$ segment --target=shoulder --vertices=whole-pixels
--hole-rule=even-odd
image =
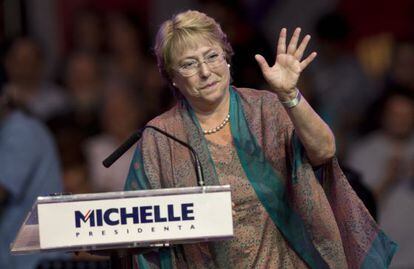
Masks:
[[[4,185],[12,192],[16,194],[20,192],[25,186],[21,185],[28,180],[42,184],[48,179],[47,187],[43,186],[43,191],[46,191],[49,187],[53,188],[59,185],[59,188],[53,189],[52,192],[60,190],[60,179],[59,160],[55,144],[51,135],[45,126],[36,119],[26,115],[18,111],[15,111],[8,115],[2,123],[0,131],[0,151],[1,175]],[[13,183],[6,180],[13,177]]]
[[[26,138],[31,141],[35,141],[38,143],[41,141],[48,141],[53,139],[46,126],[38,120],[18,111],[10,113],[2,124],[1,130],[2,136],[14,137],[21,138],[21,139]]]
[[[177,136],[177,132],[181,132],[184,128],[181,114],[180,110],[180,106],[177,104],[169,110],[161,114],[148,122],[146,125],[153,126],[158,128],[172,135]],[[160,143],[161,141],[168,140],[166,136],[149,128],[143,133],[142,139],[147,143],[151,141],[156,143]]]
[[[22,162],[26,162],[28,166],[32,162],[39,161],[38,166],[43,165],[54,164],[48,168],[53,169],[58,167],[59,163],[59,159],[56,145],[54,139],[45,125],[36,119],[19,112],[13,112],[3,125],[0,132],[0,152],[8,152],[9,160],[13,160],[13,158]]]
[[[233,87],[239,94],[242,98],[245,98],[251,100],[257,100],[266,101],[279,102],[279,100],[276,94],[271,92],[267,90],[261,90],[249,88],[235,87]]]
[[[159,115],[153,119],[148,122],[147,125],[150,125],[158,127],[163,127],[163,126],[171,124],[177,116],[179,114],[178,109],[178,105],[176,105],[167,111]]]
[[[167,111],[159,115],[153,119],[148,122],[147,125],[149,125],[157,127],[165,131],[171,131],[175,128],[177,128],[179,124],[181,124],[180,106],[177,103],[176,105]]]

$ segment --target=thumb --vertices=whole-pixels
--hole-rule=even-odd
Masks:
[[[257,54],[256,53],[255,58],[259,65],[263,73],[265,73],[269,67],[268,63],[267,62],[263,56],[259,54]]]

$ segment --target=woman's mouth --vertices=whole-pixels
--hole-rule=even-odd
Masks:
[[[218,82],[213,82],[211,83],[210,83],[200,88],[202,90],[210,88],[216,85]]]

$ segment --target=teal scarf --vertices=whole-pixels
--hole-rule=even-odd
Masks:
[[[266,157],[266,150],[261,147],[250,127],[246,114],[241,92],[230,87],[230,121],[231,131],[238,156],[245,173],[255,191],[258,198],[274,223],[292,248],[310,268],[329,268],[328,264],[321,253],[315,245],[313,235],[305,216],[298,214],[292,206],[292,201],[288,195],[286,184],[281,175]],[[347,227],[340,223],[341,215],[336,212],[335,201],[335,193],[332,194],[332,189],[339,188],[344,195],[356,195],[347,189],[346,181],[341,174],[335,160],[327,164],[325,176],[323,183],[327,198],[332,205],[332,210],[339,228],[343,245],[340,250],[345,251],[348,267],[363,268],[387,268],[397,248],[396,244],[387,238],[384,234],[366,214],[357,203],[358,212],[370,226],[360,228],[364,233],[366,229],[376,229],[368,235],[373,239],[370,247],[353,250],[354,240],[358,240],[360,231],[352,231]],[[209,153],[208,148],[197,119],[187,102],[179,106],[180,113],[188,134],[189,143],[193,145],[200,156],[207,175],[206,182],[211,186],[218,182],[212,159]],[[144,166],[144,162],[141,149],[143,145],[140,143],[136,151],[126,184],[126,189],[146,189],[151,188]],[[311,169],[307,160],[305,152],[299,140],[293,132],[291,142],[291,150],[292,154],[290,179],[293,185],[300,183],[303,178],[298,174],[302,171]],[[159,248],[159,259],[161,268],[173,268],[172,250],[168,248]],[[150,268],[144,256],[140,255],[135,258],[141,268]],[[352,251],[363,252],[362,258],[352,255]],[[326,257],[334,250],[324,249]],[[355,238],[347,234],[356,232]],[[351,219],[346,221],[352,222],[360,220]],[[338,182],[343,185],[337,187]],[[353,197],[353,200],[359,201]]]

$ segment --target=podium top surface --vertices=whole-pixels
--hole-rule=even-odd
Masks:
[[[48,251],[82,251],[124,248],[131,248],[143,246],[161,246],[166,244],[159,243],[143,244],[137,242],[131,242],[107,244],[80,246],[67,247],[59,249],[42,249],[40,243],[39,228],[38,209],[38,205],[93,201],[116,200],[128,198],[136,198],[168,196],[187,194],[196,194],[222,192],[231,192],[230,184],[222,186],[210,186],[196,187],[174,188],[163,189],[145,190],[97,193],[66,195],[55,195],[38,197],[22,225],[14,241],[11,245],[11,254],[25,254]],[[193,240],[196,242],[201,240]],[[182,243],[188,243],[188,241]]]
[[[47,203],[70,202],[85,201],[89,201],[111,199],[118,199],[140,197],[156,196],[173,195],[181,194],[204,193],[231,191],[230,185],[224,185],[222,186],[206,186],[200,187],[196,186],[194,187],[172,188],[157,189],[145,190],[125,191],[113,192],[93,193],[81,194],[70,194],[68,195],[62,194],[46,196],[39,196],[34,206],[37,204]]]

